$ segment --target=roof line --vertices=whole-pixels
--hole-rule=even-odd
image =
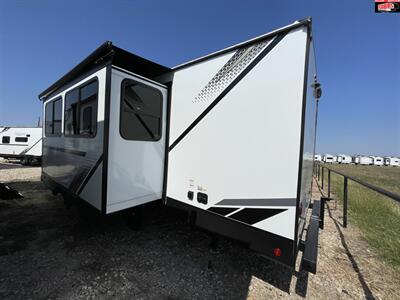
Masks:
[[[178,65],[172,68],[173,71],[195,64],[210,58],[229,52],[236,49],[261,40],[272,37],[280,33],[286,32],[302,26],[310,26],[312,22],[311,16],[304,19],[293,22],[293,23],[283,27],[281,27],[270,32],[261,35],[251,39],[245,41],[231,46],[200,57]]]

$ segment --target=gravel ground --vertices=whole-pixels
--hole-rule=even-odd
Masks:
[[[283,298],[340,299],[400,299],[397,292],[400,285],[400,276],[383,263],[361,237],[359,231],[350,225],[346,230],[341,227],[340,206],[336,211],[331,203],[325,217],[325,229],[321,232],[317,275],[292,271],[269,261],[235,242],[222,238],[214,245],[211,234],[187,225],[184,216],[178,212],[155,205],[147,207],[144,213],[146,218],[141,229],[136,231],[129,228],[121,215],[116,214],[103,219],[85,205],[65,209],[61,196],[53,196],[40,181],[40,168],[23,167],[13,164],[0,163],[0,182],[7,182],[24,195],[24,199],[0,200],[0,299],[37,299],[48,298],[75,299],[84,298],[109,299],[113,298],[148,299],[279,299]],[[321,196],[315,187],[314,198]]]

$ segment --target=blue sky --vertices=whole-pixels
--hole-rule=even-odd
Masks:
[[[41,114],[41,106],[37,95],[74,66],[103,42],[111,39],[118,46],[167,66],[173,66],[267,32],[308,16],[312,16],[319,79],[323,87],[323,97],[320,104],[317,150],[322,153],[358,153],[386,155],[400,155],[400,14],[375,14],[373,0],[323,1],[122,1],[32,1],[0,0],[0,125],[34,125]]]

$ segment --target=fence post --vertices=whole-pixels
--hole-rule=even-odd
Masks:
[[[324,167],[322,167],[322,189],[324,189]]]
[[[328,198],[330,198],[331,188],[331,172],[329,168],[328,170]]]
[[[344,177],[344,187],[343,204],[343,225],[346,229],[347,225],[347,213],[348,195],[348,181],[347,177]]]
[[[318,163],[317,174],[318,182],[320,179],[320,166]]]

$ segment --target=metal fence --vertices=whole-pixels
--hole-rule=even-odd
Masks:
[[[321,180],[321,188],[324,189],[325,169],[327,170],[328,176],[327,197],[331,199],[331,174],[332,172],[339,175],[343,177],[343,226],[347,228],[348,218],[348,180],[353,181],[365,187],[378,193],[388,197],[400,203],[400,195],[391,192],[375,186],[358,179],[335,170],[330,169],[327,165],[325,165],[318,163],[314,163],[314,176],[317,178],[318,182]]]

